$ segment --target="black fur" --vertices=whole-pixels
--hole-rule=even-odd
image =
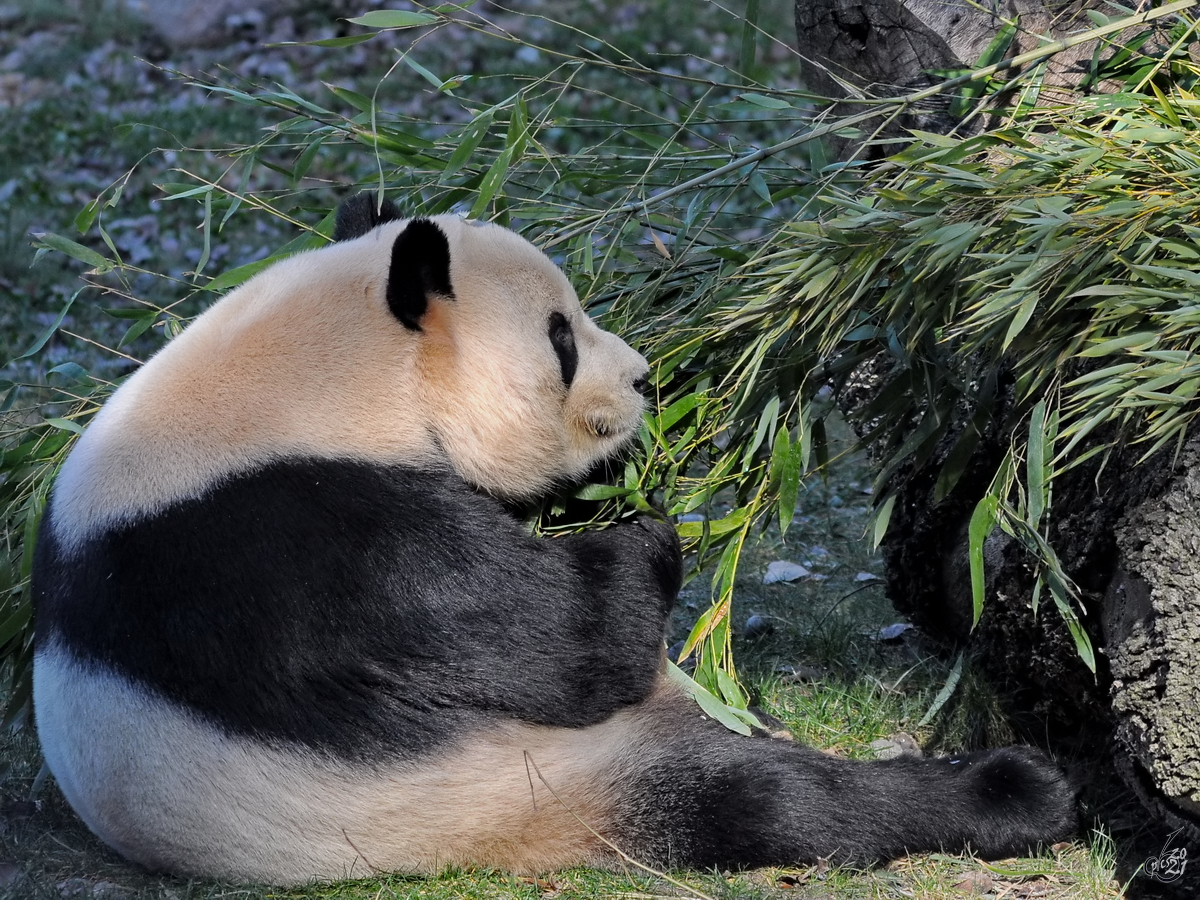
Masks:
[[[384,200],[380,206],[374,194],[362,193],[342,203],[337,212],[333,240],[337,242],[353,239],[365,235],[381,224],[402,218],[398,209],[390,200]]]
[[[860,762],[833,757],[795,743],[769,738],[742,738],[682,707],[655,710],[663,726],[663,740],[653,751],[658,761],[632,774],[622,790],[622,819],[615,832],[619,847],[641,861],[665,867],[720,868],[793,865],[822,859],[866,865],[921,851],[970,849],[985,858],[1000,858],[1070,836],[1077,824],[1073,789],[1053,763],[1035,750],[1017,747],[941,759],[902,758],[884,762]]]
[[[681,561],[673,527],[644,517],[603,531],[541,540],[527,535],[498,502],[474,492],[455,474],[346,461],[296,460],[227,479],[209,493],[93,539],[77,554],[64,554],[50,528],[41,529],[34,587],[38,642],[60,639],[78,658],[96,660],[191,708],[228,731],[303,745],[361,761],[427,753],[498,716],[553,726],[589,726],[648,696],[661,660],[665,622],[680,585]]]
[[[387,286],[387,299],[392,313],[410,330],[421,331],[420,322],[426,311],[429,293],[436,294],[447,299],[454,299],[454,293],[450,278],[450,250],[445,234],[429,219],[413,219],[397,238],[393,246]]]
[[[549,337],[559,359],[562,379],[565,386],[569,388],[574,379],[578,364],[578,351],[570,324],[564,315],[559,312],[555,312],[550,315],[549,326]]]

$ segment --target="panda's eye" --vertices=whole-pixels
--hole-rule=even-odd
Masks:
[[[553,312],[549,320],[549,336],[560,363],[562,380],[565,386],[570,387],[575,375],[578,363],[578,354],[572,329],[566,317],[561,312]]]

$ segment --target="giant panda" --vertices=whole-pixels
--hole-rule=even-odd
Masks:
[[[402,218],[395,208],[360,196],[342,207],[331,245],[277,262],[216,303],[124,383],[99,412],[59,471],[35,547],[34,705],[44,756],[67,800],[97,835],[132,861],[172,873],[285,885],[387,872],[434,873],[448,866],[479,866],[524,873],[620,863],[620,854],[660,867],[750,867],[827,859],[865,864],[936,847],[997,857],[1069,835],[1075,822],[1073,790],[1055,765],[1034,750],[1015,748],[945,758],[856,763],[767,736],[742,737],[710,719],[665,676],[664,631],[682,576],[674,527],[649,515],[551,540],[530,535],[513,514],[513,502],[542,496],[622,451],[639,426],[649,367],[637,351],[589,321],[563,273],[534,246],[505,228],[454,217]]]

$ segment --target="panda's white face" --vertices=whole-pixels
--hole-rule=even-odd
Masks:
[[[617,337],[597,327],[583,311],[570,284],[560,270],[536,248],[506,229],[441,218],[435,220],[450,241],[452,300],[434,298],[421,324],[421,381],[432,426],[456,469],[474,484],[502,496],[535,496],[558,481],[579,476],[629,442],[641,420],[647,364],[643,358]]]
[[[513,232],[448,216],[422,222],[449,257],[449,270],[437,273],[437,259],[403,258],[394,250],[409,221],[387,221],[360,237],[279,262],[222,299],[128,380],[99,413],[62,469],[56,490],[55,529],[68,545],[96,531],[199,494],[222,478],[277,459],[300,456],[343,457],[426,466],[447,460],[469,483],[501,497],[528,498],[581,474],[628,443],[640,423],[647,363],[635,350],[589,321],[564,275],[545,255]],[[421,290],[419,317],[405,324],[390,306],[389,291],[409,275],[419,285],[431,278],[435,290]]]

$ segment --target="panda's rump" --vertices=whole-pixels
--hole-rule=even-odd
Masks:
[[[368,875],[375,871],[433,873],[447,866],[478,865],[520,872],[538,872],[586,863],[602,865],[613,860],[597,835],[610,831],[618,784],[647,723],[631,711],[586,729],[559,729],[504,723],[463,737],[443,755],[414,762],[349,763],[304,748],[259,742],[226,733],[176,705],[94,665],[80,663],[58,644],[41,647],[35,659],[35,697],[44,752],[67,799],[99,837],[128,857],[154,869],[216,877],[277,883]]]

